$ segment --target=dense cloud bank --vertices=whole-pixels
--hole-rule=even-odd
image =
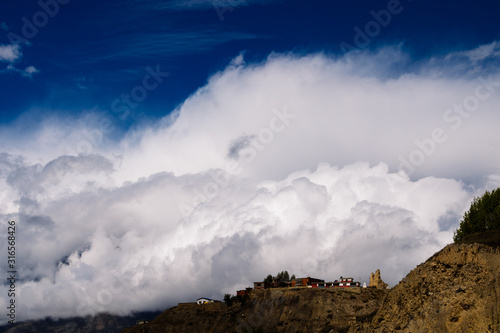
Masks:
[[[323,55],[272,55],[261,64],[245,64],[241,55],[158,124],[138,126],[117,141],[114,136],[112,119],[93,109],[82,122],[56,118],[37,123],[26,137],[12,136],[22,126],[19,122],[1,130],[2,150],[0,157],[0,217],[18,221],[18,300],[18,319],[82,315],[104,310],[124,314],[134,310],[162,309],[179,301],[190,301],[201,296],[218,297],[281,270],[332,280],[347,274],[366,282],[371,271],[381,268],[384,280],[393,286],[413,267],[452,240],[452,234],[473,196],[500,185],[498,113],[500,84],[497,43],[475,49],[415,63],[398,47],[334,57]],[[1,286],[0,307],[7,306],[7,285]],[[6,260],[1,260],[0,267],[6,272]]]

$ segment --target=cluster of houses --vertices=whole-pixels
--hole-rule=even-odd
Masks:
[[[360,282],[354,281],[354,279],[350,277],[345,278],[341,276],[339,280],[335,280],[334,282],[325,282],[324,280],[310,277],[309,276],[305,278],[300,278],[294,279],[290,281],[280,281],[274,280],[271,282],[254,282],[254,288],[247,288],[243,290],[237,290],[237,296],[243,296],[248,295],[255,289],[281,288],[292,287],[322,288],[346,288],[361,287]],[[366,283],[364,283],[362,287],[366,288]]]
[[[340,279],[332,282],[326,282],[320,279],[309,277],[303,278],[297,278],[290,281],[278,281],[275,279],[271,282],[254,282],[254,288],[249,287],[245,289],[237,291],[236,295],[239,297],[243,297],[251,294],[253,290],[261,289],[294,287],[315,288],[360,288],[361,284],[350,277],[340,277]],[[203,297],[196,300],[196,303],[200,305],[210,303],[216,303],[221,301]],[[363,288],[366,288],[366,283],[363,283]]]

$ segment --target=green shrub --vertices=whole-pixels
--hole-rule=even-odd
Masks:
[[[453,238],[455,242],[463,241],[466,236],[482,232],[486,232],[496,230],[500,230],[500,187],[491,192],[487,191],[480,197],[475,197],[469,210],[465,213],[458,229],[454,232],[454,236]]]

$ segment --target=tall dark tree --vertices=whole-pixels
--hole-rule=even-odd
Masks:
[[[289,273],[286,271],[282,271],[277,274],[276,279],[278,283],[281,282],[288,282],[290,280]]]
[[[270,273],[264,280],[264,282],[271,283],[274,281],[275,281],[278,283],[284,282],[288,282],[294,279],[295,279],[295,275],[292,275],[291,279],[288,271],[280,271],[282,272],[278,272],[276,276],[272,276]]]
[[[487,191],[480,197],[475,197],[469,210],[465,213],[458,229],[454,233],[454,242],[461,242],[466,236],[481,232],[486,232],[494,230],[500,230],[500,187],[491,192]]]

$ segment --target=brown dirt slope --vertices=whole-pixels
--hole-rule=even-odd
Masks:
[[[139,325],[120,331],[124,333],[183,332],[195,332],[199,331],[212,332],[323,332],[369,332],[369,326],[372,319],[379,308],[383,299],[388,292],[387,290],[354,288],[350,291],[343,289],[334,289],[285,288],[279,289],[256,290],[245,304],[237,303],[228,308],[225,304],[194,305],[190,306],[178,306],[167,310],[149,324]]]
[[[372,331],[379,332],[500,332],[500,248],[495,245],[489,245],[477,243],[461,243],[448,245],[409,273],[398,285],[393,288],[383,303],[372,323]],[[488,241],[487,244],[495,244]]]

